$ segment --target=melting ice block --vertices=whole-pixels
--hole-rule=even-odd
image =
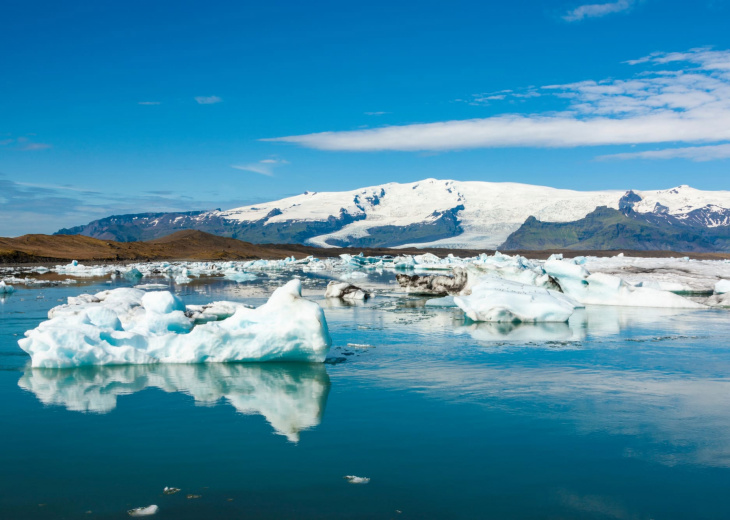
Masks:
[[[323,362],[331,344],[324,313],[318,304],[302,298],[300,280],[293,280],[274,292],[267,303],[253,310],[240,304],[232,314],[220,320],[196,325],[195,312],[185,312],[183,303],[175,296],[167,292],[152,292],[123,288],[69,299],[69,304],[54,308],[49,313],[49,320],[42,322],[37,328],[27,331],[24,339],[19,340],[19,346],[31,356],[32,366],[53,368],[92,365],[102,365],[286,360],[290,361]]]
[[[473,321],[508,323],[566,322],[579,304],[570,298],[558,292],[534,286],[493,277],[484,277],[473,287],[471,295],[454,297],[454,301],[466,314]]]
[[[11,285],[7,285],[4,281],[0,280],[0,294],[9,294],[14,292],[14,287]]]
[[[614,305],[621,306],[644,307],[683,308],[704,308],[705,306],[673,293],[648,287],[636,287],[629,284],[619,277],[602,273],[591,273],[582,266],[570,261],[560,260],[547,260],[544,265],[545,272],[557,281],[564,293],[582,304],[595,305]]]

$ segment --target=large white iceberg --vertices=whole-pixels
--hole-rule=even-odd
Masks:
[[[483,277],[472,289],[471,295],[454,297],[454,301],[472,321],[507,323],[567,322],[579,304],[563,294],[555,291],[494,277]]]
[[[69,367],[89,365],[263,361],[280,360],[314,362],[323,362],[331,344],[324,313],[318,304],[301,297],[301,282],[295,279],[275,291],[266,304],[254,309],[239,305],[233,314],[219,321],[210,321],[196,325],[199,307],[186,313],[184,303],[169,292],[152,292],[123,288],[69,299],[69,304],[54,308],[49,313],[49,319],[30,331],[18,343],[31,357],[33,367]],[[228,314],[226,310],[214,309],[210,314]]]
[[[648,287],[636,287],[627,283],[619,277],[602,273],[590,273],[584,266],[565,260],[552,259],[545,262],[544,267],[545,272],[556,280],[563,292],[577,301],[585,305],[612,305],[638,307],[695,308],[704,308],[704,306],[688,299],[673,293]]]

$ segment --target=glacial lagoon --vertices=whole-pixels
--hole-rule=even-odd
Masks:
[[[289,363],[109,366],[35,370],[16,342],[69,296],[134,285],[129,279],[88,278],[69,285],[20,286],[0,303],[0,410],[3,444],[0,454],[0,517],[9,519],[126,518],[129,509],[156,504],[160,508],[154,518],[350,519],[369,518],[497,519],[550,518],[726,518],[730,480],[730,314],[721,309],[683,310],[590,306],[577,310],[568,323],[520,325],[468,322],[459,309],[424,306],[427,298],[398,292],[392,272],[371,272],[357,282],[376,291],[371,301],[349,303],[323,298],[331,273],[295,270],[258,274],[242,281],[204,276],[181,285],[165,278],[145,277],[145,283],[164,283],[189,305],[227,299],[257,305],[293,276],[301,276],[304,296],[323,306],[333,344],[325,364]],[[349,475],[371,478],[367,484],[353,484],[342,478]],[[163,494],[165,486],[180,488],[176,494]]]

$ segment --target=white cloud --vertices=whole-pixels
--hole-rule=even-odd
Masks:
[[[162,102],[154,101],[141,101],[137,103],[140,105],[150,105],[148,106],[156,105],[160,105],[161,103]]]
[[[634,3],[632,0],[618,0],[614,2],[598,4],[588,4],[582,5],[570,11],[563,16],[563,20],[570,22],[579,21],[588,18],[593,18],[602,17],[611,14],[630,10]]]
[[[566,107],[562,111],[533,114],[505,114],[487,118],[449,121],[337,132],[329,132],[281,137],[266,140],[292,143],[315,149],[345,151],[377,151],[388,150],[411,151],[448,150],[499,147],[564,147],[664,143],[718,143],[730,140],[730,51],[714,51],[707,49],[696,49],[681,53],[658,53],[629,63],[636,64],[674,66],[673,70],[643,71],[626,80],[614,79],[545,86],[539,89],[539,94],[565,101]]]
[[[371,112],[366,112],[363,114],[370,116],[378,116],[388,114],[391,112],[379,111],[373,111]]]
[[[45,143],[33,142],[28,136],[21,136],[16,138],[8,138],[0,140],[0,146],[8,146],[12,149],[22,151],[37,151],[52,148],[52,145]],[[35,136],[35,134],[26,134],[29,136]]]
[[[196,98],[195,96],[195,101],[199,104],[205,105],[221,103],[223,99],[217,96],[197,96]]]
[[[45,143],[27,143],[22,145],[19,149],[23,151],[35,151],[48,149],[52,147],[52,145]]]
[[[720,145],[690,147],[674,148],[659,150],[625,153],[606,155],[597,158],[601,160],[614,159],[620,160],[637,159],[669,159],[680,158],[687,159],[698,162],[730,158],[730,144],[722,144]]]
[[[289,164],[288,161],[281,159],[264,159],[255,163],[243,165],[231,165],[231,167],[239,170],[252,172],[267,176],[274,176],[274,169],[279,166]]]

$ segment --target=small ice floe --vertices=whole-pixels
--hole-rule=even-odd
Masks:
[[[346,300],[365,300],[371,297],[369,293],[358,287],[345,282],[331,281],[328,285],[325,294],[325,298],[338,298]]]
[[[164,284],[154,283],[151,283],[147,284],[139,284],[134,286],[135,289],[146,290],[161,290],[168,289],[168,285]]]
[[[720,280],[715,284],[714,291],[717,294],[721,294],[730,293],[730,280]],[[2,292],[1,288],[0,287],[0,292]]]
[[[155,515],[159,509],[157,505],[149,505],[151,506],[141,507],[135,508],[128,511],[128,515],[132,517],[139,517]]]
[[[165,487],[163,490],[163,494],[168,495],[172,495],[177,493],[181,491],[180,488],[170,487]]]
[[[348,475],[343,477],[346,480],[351,484],[367,484],[371,481],[369,477],[361,477],[352,475]]]
[[[232,309],[220,307],[209,310],[208,315],[225,315],[224,319],[198,324],[196,319],[186,314],[187,308],[178,297],[169,292],[146,292],[129,288],[121,288],[70,299],[68,304],[52,308],[48,315],[49,319],[27,333],[18,345],[31,356],[33,367],[58,368],[91,365],[265,361],[289,361],[324,362],[331,343],[324,313],[319,305],[302,297],[300,280],[295,279],[276,290],[265,304],[252,310],[241,305]]]
[[[198,499],[202,497],[202,495],[196,494],[189,494],[185,496],[187,497],[185,498],[190,499]]]
[[[347,347],[354,348],[364,349],[375,348],[374,345],[367,344],[349,343],[348,342]]]
[[[472,321],[507,323],[566,322],[580,304],[563,294],[558,292],[534,286],[492,277],[484,277],[473,287],[471,295],[467,296],[454,297],[454,301]]]
[[[10,294],[14,292],[14,287],[11,285],[6,284],[4,281],[0,280],[0,294]]]
[[[137,268],[133,267],[123,273],[124,277],[130,280],[134,280],[143,277],[143,275]]]

